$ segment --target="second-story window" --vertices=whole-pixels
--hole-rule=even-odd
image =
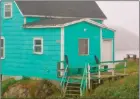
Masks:
[[[7,18],[11,18],[12,16],[12,3],[5,3],[4,6],[4,17]]]

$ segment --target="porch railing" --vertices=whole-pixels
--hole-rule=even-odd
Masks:
[[[124,74],[126,74],[126,70],[127,62],[126,60],[118,60],[116,61],[105,61],[101,62],[98,64],[96,64],[89,67],[92,68],[90,67],[95,67],[98,69],[96,70],[90,70],[88,71],[93,72],[98,74],[98,79],[100,84],[101,72],[102,72],[110,70],[112,70],[112,76],[115,76],[115,71],[120,69],[124,69]],[[115,66],[116,64],[114,63],[124,63],[124,66],[117,68]],[[112,64],[113,65],[112,68],[108,68],[106,69],[101,67],[105,67],[104,66],[109,64]]]
[[[81,82],[80,87],[80,96],[82,96],[85,91],[87,87],[87,65],[86,63],[84,70]]]
[[[64,92],[65,87],[65,83],[67,82],[68,68],[68,64],[66,64],[66,67],[64,66],[65,67],[63,76],[61,80],[60,85]],[[65,66],[65,62],[61,62],[64,64]]]

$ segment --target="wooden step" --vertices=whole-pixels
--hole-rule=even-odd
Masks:
[[[80,83],[68,83],[68,86],[80,86]]]
[[[69,91],[74,91],[79,92],[81,90],[66,90]]]
[[[77,90],[75,89],[80,90],[80,85],[79,87],[77,86],[67,86],[67,90],[71,90],[69,89],[73,90]]]
[[[67,98],[71,98],[74,97],[72,98],[76,97],[80,97],[80,94],[66,94],[65,97]]]
[[[67,89],[66,94],[80,94],[80,91],[78,90],[72,91],[68,90]]]

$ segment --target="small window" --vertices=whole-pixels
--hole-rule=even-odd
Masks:
[[[89,51],[89,44],[87,43],[89,43],[88,39],[79,39],[79,55],[88,55]]]
[[[0,37],[0,58],[3,59],[5,58],[5,42],[3,37]]]
[[[5,3],[4,8],[4,17],[7,18],[11,18],[12,16],[12,3]]]
[[[33,47],[34,53],[39,54],[43,54],[43,39],[41,38],[34,38],[34,46]]]

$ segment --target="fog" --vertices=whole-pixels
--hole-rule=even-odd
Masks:
[[[139,2],[137,1],[96,1],[99,6],[104,13],[107,17],[108,18],[105,22],[104,20],[104,23],[110,26],[120,26],[139,36]]]

